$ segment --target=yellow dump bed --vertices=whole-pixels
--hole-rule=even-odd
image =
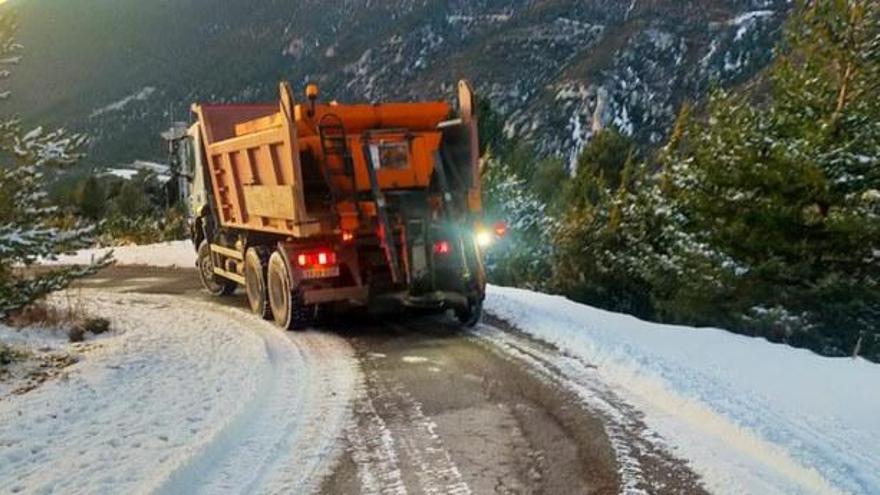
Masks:
[[[278,104],[228,105],[194,105],[198,117],[217,214],[222,226],[291,236],[297,238],[328,234],[340,229],[357,230],[364,218],[375,212],[375,205],[358,194],[377,186],[381,191],[429,188],[442,137],[441,123],[450,117],[452,108],[445,102],[393,103],[372,105],[294,104],[289,87],[284,82]]]

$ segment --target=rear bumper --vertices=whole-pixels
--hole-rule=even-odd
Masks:
[[[443,291],[438,291],[427,294],[423,294],[418,296],[408,295],[402,300],[406,306],[420,308],[443,307],[460,307],[467,306],[468,302],[467,297],[462,293]]]
[[[413,295],[406,292],[395,292],[382,294],[374,297],[372,302],[387,303],[394,304],[402,307],[424,309],[436,309],[440,310],[450,308],[466,307],[468,303],[467,295],[461,293],[445,291],[437,291],[418,295]]]
[[[303,295],[305,304],[319,304],[335,302],[353,302],[359,304],[364,304],[368,301],[369,289],[365,286],[361,287],[355,286],[350,287],[338,288],[307,290]]]
[[[357,305],[371,305],[376,302],[381,306],[388,304],[399,307],[408,308],[431,309],[463,308],[468,306],[469,302],[468,296],[462,293],[449,291],[438,291],[417,295],[413,295],[407,292],[391,292],[371,296],[369,286],[353,286],[350,287],[307,290],[303,295],[305,304],[320,304],[338,302],[348,302]]]

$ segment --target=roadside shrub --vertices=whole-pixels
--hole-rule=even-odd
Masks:
[[[16,348],[0,342],[0,368],[28,358],[30,354],[27,351]]]
[[[77,323],[68,330],[68,337],[70,341],[75,343],[84,341],[86,332],[84,326]]]
[[[82,342],[88,334],[99,335],[106,333],[111,329],[111,323],[108,319],[100,317],[91,317],[87,315],[80,299],[75,297],[68,297],[65,304],[52,304],[43,300],[11,313],[6,319],[6,323],[15,328],[22,328],[33,327],[66,329],[70,342]]]
[[[0,319],[12,311],[26,307],[50,293],[64,288],[76,279],[93,273],[110,262],[110,255],[93,261],[89,266],[68,267],[37,273],[19,269],[32,265],[42,258],[53,259],[59,255],[92,245],[95,226],[87,221],[79,221],[62,230],[54,224],[60,212],[48,199],[46,171],[66,168],[78,162],[82,157],[80,151],[87,141],[85,135],[68,133],[62,129],[48,130],[38,127],[25,131],[17,119],[3,115],[0,119],[0,226]],[[5,69],[17,62],[20,48],[13,37],[18,25],[15,15],[8,10],[0,13],[0,68]]]
[[[110,327],[110,321],[105,318],[88,318],[84,323],[84,329],[88,332],[97,335],[103,334],[109,331]]]
[[[185,215],[179,208],[170,208],[161,213],[130,217],[117,213],[112,214],[102,225],[98,239],[100,245],[111,246],[137,244],[149,244],[184,239],[188,236],[188,229]]]

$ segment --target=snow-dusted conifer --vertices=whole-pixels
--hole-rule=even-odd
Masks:
[[[516,285],[535,289],[544,288],[550,274],[550,257],[552,252],[550,237],[554,222],[552,216],[548,214],[546,204],[531,190],[526,181],[518,175],[514,167],[504,159],[495,158],[490,150],[484,158],[484,195],[487,210],[509,224],[508,236],[501,243],[491,248],[487,253],[487,267],[494,282],[509,285]]]
[[[0,316],[31,303],[50,292],[64,288],[74,279],[92,273],[109,262],[109,255],[93,261],[90,265],[57,269],[30,274],[25,269],[41,258],[51,259],[60,254],[88,246],[94,226],[80,222],[62,227],[55,208],[49,204],[45,188],[47,184],[43,172],[49,167],[67,166],[75,163],[82,157],[78,151],[86,142],[85,136],[60,130],[47,131],[40,127],[24,131],[17,119],[6,117],[0,121],[0,236]],[[0,62],[5,69],[21,60],[18,54],[21,48],[14,40],[16,21],[14,14],[6,11],[0,14]]]
[[[880,324],[880,221],[877,196],[880,189],[880,101],[877,97],[880,35],[880,3],[854,0],[800,3],[790,21],[786,39],[769,74],[769,95],[716,92],[709,101],[706,120],[690,120],[669,162],[672,196],[686,217],[685,226],[696,235],[707,235],[708,244],[729,258],[734,275],[719,287],[719,310],[741,329],[834,355],[849,355],[863,331],[872,336],[864,342],[866,353],[877,356],[880,349],[877,329]]]

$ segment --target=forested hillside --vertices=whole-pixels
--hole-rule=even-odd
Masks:
[[[301,88],[307,79],[321,84],[325,97],[346,101],[451,97],[456,79],[468,77],[502,115],[502,124],[509,136],[527,138],[540,154],[572,158],[592,134],[594,122],[614,124],[644,144],[661,144],[681,102],[702,97],[713,83],[728,85],[745,81],[766,65],[790,3],[784,0],[477,0],[346,0],[316,1],[250,0],[244,3],[219,0],[11,0],[5,5],[19,8],[21,20],[20,41],[25,47],[26,63],[13,73],[11,108],[31,122],[68,126],[92,134],[91,158],[101,164],[164,157],[158,135],[173,119],[186,120],[190,103],[197,100],[226,101],[273,100],[279,79],[288,79]]]
[[[862,355],[880,361],[880,103],[877,98],[880,77],[880,5],[870,1],[839,1],[800,3],[777,49],[777,56],[760,82],[730,91],[715,89],[708,101],[682,106],[663,148],[648,153],[622,129],[609,128],[596,135],[580,156],[573,180],[559,160],[544,160],[535,167],[521,146],[497,137],[497,153],[488,161],[486,198],[498,215],[512,220],[514,239],[489,262],[497,282],[560,292],[579,301],[648,318],[701,325],[714,325],[816,351],[829,356]],[[485,127],[491,128],[491,113]]]

